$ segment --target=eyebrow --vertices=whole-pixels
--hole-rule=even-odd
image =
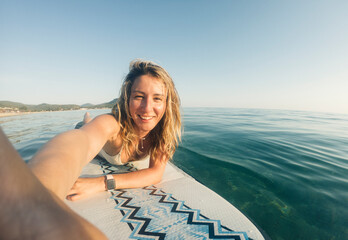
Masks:
[[[145,93],[141,91],[135,90],[134,89],[133,93],[140,93],[144,95],[145,95]],[[164,96],[164,94],[155,93],[154,96]]]

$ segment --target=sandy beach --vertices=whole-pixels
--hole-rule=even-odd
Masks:
[[[34,112],[8,112],[6,113],[0,113],[0,118],[3,117],[14,116],[19,115],[30,114]]]

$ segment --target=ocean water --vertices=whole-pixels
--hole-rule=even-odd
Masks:
[[[238,109],[187,108],[183,110],[184,133],[182,142],[174,155],[174,163],[186,172],[225,198],[250,218],[274,240],[313,239],[322,239],[343,240],[348,239],[348,115],[317,113],[294,111]],[[41,146],[56,134],[72,128],[83,117],[84,111],[68,111],[63,112],[37,113],[33,114],[0,118],[0,125],[8,136],[25,161],[29,160]],[[90,115],[95,116],[109,111],[107,110],[92,110]]]

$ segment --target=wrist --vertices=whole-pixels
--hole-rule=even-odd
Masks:
[[[108,174],[104,176],[105,189],[106,191],[115,190],[116,186],[116,182],[112,174]]]

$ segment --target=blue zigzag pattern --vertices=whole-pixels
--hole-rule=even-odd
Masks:
[[[229,232],[223,232],[220,220],[212,220],[205,217],[202,219],[198,218],[202,215],[199,210],[190,208],[184,204],[184,201],[179,201],[172,197],[172,194],[168,194],[156,188],[151,189],[149,188],[143,188],[151,191],[150,195],[160,196],[161,198],[158,202],[172,204],[173,206],[171,211],[178,213],[188,214],[189,217],[187,223],[195,225],[204,225],[208,226],[209,230],[209,238],[212,239],[248,239],[246,233],[242,232],[235,232],[229,229],[228,228]],[[161,195],[155,191],[163,193]],[[234,232],[232,237],[231,232]],[[245,238],[241,238],[240,236],[241,235]],[[168,200],[172,198],[174,200]],[[185,207],[186,209],[182,208]]]
[[[159,189],[154,186],[142,188],[149,191],[149,196],[155,196],[160,198],[157,203],[171,205],[170,212],[176,214],[184,215],[185,219],[185,223],[180,223],[182,224],[195,225],[199,227],[197,232],[191,232],[194,230],[191,228],[189,233],[192,238],[197,239],[234,239],[239,240],[248,239],[246,232],[235,232],[227,228],[222,226],[219,220],[211,220],[201,214],[199,209],[190,209],[183,201],[177,200],[170,194],[168,194]],[[132,239],[170,239],[168,238],[180,239],[175,236],[169,234],[164,230],[168,230],[168,227],[163,227],[163,232],[156,231],[152,231],[150,225],[154,218],[146,217],[141,211],[141,207],[132,205],[133,198],[126,196],[127,191],[113,191],[116,193],[111,197],[116,200],[117,205],[115,208],[125,212],[121,222],[135,225],[130,237]],[[178,223],[174,223],[172,226],[176,225]],[[152,206],[156,203],[153,201]],[[203,232],[202,229],[206,229]],[[225,231],[221,230],[225,228]]]
[[[164,233],[151,232],[146,230],[146,229],[150,223],[151,219],[149,218],[136,216],[136,214],[140,211],[141,207],[128,205],[132,200],[134,198],[127,197],[122,195],[127,193],[128,192],[122,190],[118,190],[119,193],[117,195],[113,195],[112,198],[119,201],[120,202],[116,201],[117,205],[115,208],[125,212],[121,213],[124,215],[121,221],[130,224],[134,224],[133,231],[130,237],[130,238],[135,239],[139,239],[139,235],[143,235],[143,239],[158,239],[160,240],[165,239],[166,234]],[[151,238],[147,238],[146,236],[150,237]]]
[[[121,173],[119,168],[125,168],[125,172],[132,172],[138,170],[135,168],[131,165],[127,163],[127,164],[120,166],[118,166],[118,168],[115,168],[115,165],[113,165],[108,162],[103,158],[97,155],[94,159],[97,159],[101,168],[103,172],[103,174],[114,174]]]
[[[132,231],[131,235],[128,237],[131,239],[156,239],[160,240],[165,239],[226,239],[247,240],[250,239],[245,232],[236,232],[222,225],[219,220],[212,220],[201,214],[200,210],[192,209],[186,205],[184,201],[177,200],[170,194],[168,194],[154,186],[139,189],[119,190],[112,191],[112,197],[117,204],[115,208],[119,210],[123,216],[121,221],[127,223]],[[136,201],[134,193],[146,193],[147,191],[148,197],[144,196],[140,199],[155,197],[150,200],[152,208],[156,205],[158,207],[164,209],[160,205],[164,206],[169,209],[170,213],[180,215],[180,219],[174,219],[178,221],[173,223],[172,222],[171,226],[183,224],[189,226],[198,226],[198,232],[183,230],[185,237],[176,235],[181,233],[178,231],[174,234],[168,230],[171,228],[161,223],[161,229],[154,229],[153,223],[159,219],[156,216],[148,217],[149,213],[143,211],[144,204]],[[117,173],[119,169],[110,164],[102,158],[97,158],[104,174]],[[129,165],[127,171],[135,171],[136,169]],[[170,218],[170,216],[162,216],[162,218]],[[135,205],[137,204],[141,205],[142,207]],[[188,238],[187,234],[191,234]]]

